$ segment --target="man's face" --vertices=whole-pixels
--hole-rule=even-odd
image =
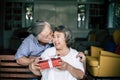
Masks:
[[[48,25],[45,25],[44,29],[43,30],[40,34],[38,34],[37,38],[40,42],[44,43],[48,43],[52,41],[52,35],[53,33],[51,29]]]
[[[62,49],[67,46],[66,43],[66,41],[64,33],[55,31],[53,35],[53,43],[57,50],[58,49]]]

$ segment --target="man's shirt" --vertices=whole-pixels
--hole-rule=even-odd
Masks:
[[[44,51],[46,49],[52,46],[50,45],[52,44],[41,45],[35,37],[31,34],[32,35],[30,35],[26,38],[25,38],[20,46],[17,51],[15,55],[15,59],[17,59],[21,57],[25,57],[24,56],[26,57],[33,56],[40,56]]]

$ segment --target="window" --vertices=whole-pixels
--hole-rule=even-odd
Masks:
[[[33,23],[33,5],[34,7],[33,3],[26,3],[25,6],[25,22],[26,20],[25,27],[29,28],[27,27],[31,27],[31,26]]]
[[[107,27],[107,7],[103,4],[79,4],[78,7],[78,17],[77,22],[78,20],[78,26],[77,24],[78,28],[83,29],[103,29]]]
[[[106,15],[106,11],[107,11],[104,5],[105,4],[90,4],[89,7],[89,21],[88,25],[89,23],[89,28],[96,29],[103,29],[107,27],[106,23],[108,22],[106,22],[107,16],[104,15]]]
[[[78,17],[77,22],[78,20],[78,26],[77,24],[78,28],[84,29],[82,28],[85,28],[85,17],[86,19],[85,12],[85,5],[83,4],[79,4],[78,7]]]
[[[114,28],[119,28],[120,26],[120,4],[119,3],[115,3],[117,4],[114,4],[114,8],[113,11],[114,9],[113,13],[114,11],[113,20],[113,24]]]

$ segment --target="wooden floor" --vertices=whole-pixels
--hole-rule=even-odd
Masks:
[[[108,78],[110,77],[104,78],[98,78],[96,79],[91,76],[92,75],[87,74],[85,79],[82,80],[120,80],[120,78]]]

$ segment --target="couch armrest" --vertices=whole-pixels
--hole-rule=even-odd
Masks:
[[[90,48],[91,52],[91,56],[95,57],[99,57],[100,55],[100,51],[103,50],[102,48],[94,46],[91,46],[91,50]]]
[[[100,58],[99,70],[99,74],[102,75],[107,76],[105,75],[114,76],[119,76],[120,78],[120,73],[119,75],[120,71],[120,57],[118,54],[116,57],[116,53],[114,56],[114,53],[109,53],[105,51],[101,51],[102,56],[101,54],[100,56],[99,60]],[[109,55],[108,56],[108,54],[109,54]]]

